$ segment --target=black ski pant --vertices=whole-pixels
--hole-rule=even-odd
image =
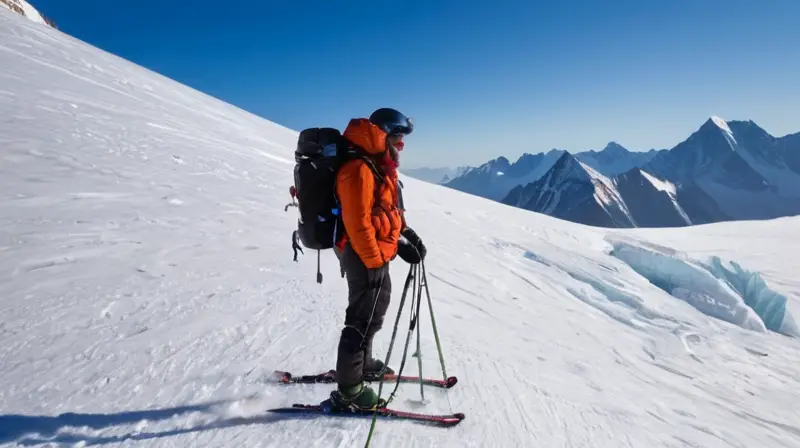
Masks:
[[[344,324],[339,343],[336,367],[338,384],[341,389],[359,384],[363,379],[363,370],[365,365],[372,357],[372,341],[376,332],[382,328],[386,312],[390,303],[391,287],[391,280],[389,274],[389,262],[380,269],[385,269],[382,285],[379,290],[367,288],[367,268],[348,242],[341,252],[336,252],[339,257],[342,269],[347,279],[349,292]]]

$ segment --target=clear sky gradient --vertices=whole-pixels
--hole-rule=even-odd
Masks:
[[[351,116],[365,116],[378,107],[394,107],[415,118],[418,130],[408,139],[402,162],[407,166],[475,165],[502,155],[513,160],[526,151],[602,149],[611,139],[632,150],[674,147],[712,115],[754,121],[777,137],[800,130],[800,0],[712,0],[516,1],[488,0],[479,2],[419,0],[388,1],[234,0],[28,0],[44,14],[54,19],[62,31],[267,119],[297,130],[313,126],[344,127]]]

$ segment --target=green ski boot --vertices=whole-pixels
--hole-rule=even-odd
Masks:
[[[373,410],[377,407],[382,407],[386,405],[386,401],[382,399],[379,400],[376,392],[371,388],[362,383],[348,388],[335,390],[331,394],[330,400],[333,411],[362,410]]]

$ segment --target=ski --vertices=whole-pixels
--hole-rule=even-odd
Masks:
[[[325,383],[336,383],[336,370],[330,370],[330,371],[314,375],[293,376],[290,372],[280,371],[274,372],[278,378],[278,382],[285,384],[302,384]],[[423,385],[448,389],[456,385],[458,380],[454,375],[444,380],[429,378],[422,378]],[[415,376],[398,376],[394,374],[386,374],[383,379],[386,382],[419,383],[421,378]],[[367,381],[379,381],[375,378],[373,379],[367,379]]]
[[[408,420],[440,427],[451,427],[460,423],[466,416],[462,413],[446,414],[442,415],[424,414],[396,410],[383,407],[376,410],[336,410],[332,409],[324,403],[318,405],[300,404],[295,404],[290,407],[268,409],[268,412],[287,414],[317,414],[334,417],[352,417],[371,418],[377,411],[377,416],[385,419],[402,420]]]

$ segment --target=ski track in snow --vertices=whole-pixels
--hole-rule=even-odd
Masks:
[[[281,386],[272,383],[272,370],[312,373],[332,369],[347,293],[333,253],[322,254],[323,285],[315,284],[316,254],[309,250],[293,264],[289,242],[297,211],[286,212],[296,134],[63,35],[0,10],[0,66],[13,68],[0,72],[0,145],[0,348],[0,444],[27,446],[361,446],[365,440],[370,420],[275,416],[264,409],[327,398],[331,385]],[[761,274],[769,287],[788,297],[788,307],[796,306],[800,285],[796,278],[800,220],[787,219],[664,230],[607,231],[561,221],[411,179],[404,179],[408,219],[429,245],[429,282],[448,373],[460,379],[451,390],[425,389],[426,404],[419,403],[419,386],[403,385],[393,407],[421,412],[465,412],[466,420],[448,430],[404,422],[378,421],[373,446],[737,447],[800,446],[798,341],[771,331],[754,332],[706,315],[651,283],[611,251],[621,241],[638,248],[667,247],[698,263],[714,255]],[[399,260],[392,265],[393,300],[374,349],[385,354],[407,266]],[[425,305],[421,318],[423,375],[436,376],[441,370]],[[409,357],[405,373],[417,373],[416,359]],[[405,313],[396,343],[404,343]],[[392,364],[397,366],[401,351],[396,345]]]

